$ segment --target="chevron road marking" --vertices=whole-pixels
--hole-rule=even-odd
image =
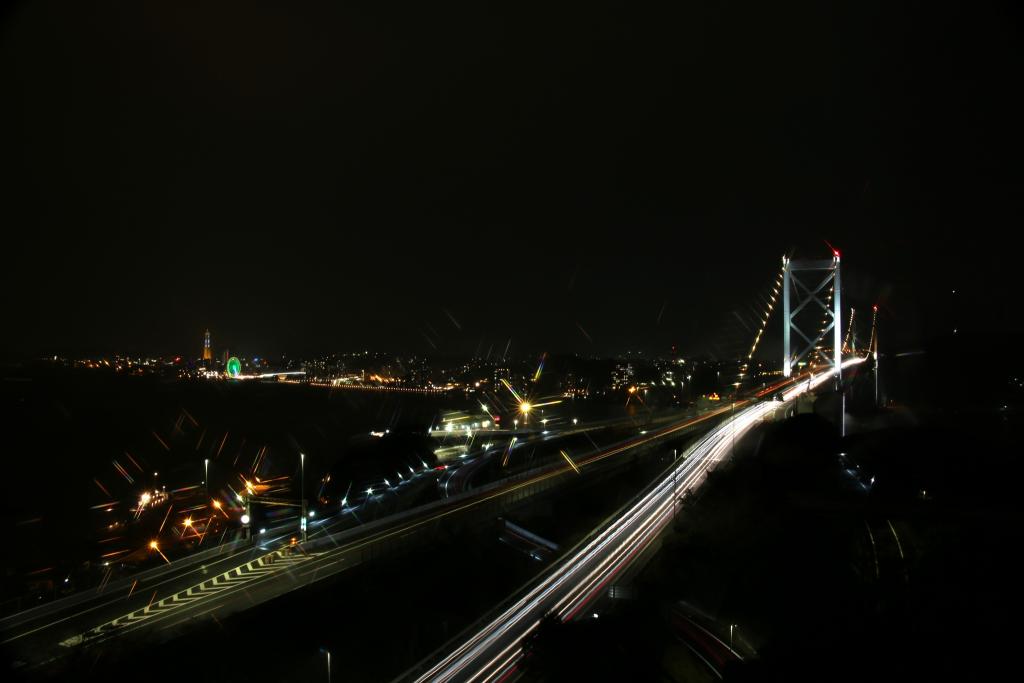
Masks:
[[[122,616],[80,634],[61,641],[60,645],[69,648],[85,644],[100,638],[106,638],[128,627],[137,625],[144,621],[225,591],[235,588],[316,558],[321,554],[287,554],[280,550],[262,556],[189,588],[181,591],[133,612]]]

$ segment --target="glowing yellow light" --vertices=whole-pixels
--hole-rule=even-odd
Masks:
[[[189,517],[184,520],[183,525],[186,527],[191,527],[193,523],[191,517]]]
[[[152,540],[149,545],[150,549],[155,550],[159,550],[158,544],[156,540]]]
[[[525,401],[520,404],[519,408],[521,413],[525,414],[529,413],[532,408],[531,404]]]

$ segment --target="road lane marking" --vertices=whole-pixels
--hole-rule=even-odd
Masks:
[[[262,556],[189,588],[175,593],[159,601],[100,625],[80,634],[60,641],[60,645],[67,648],[83,645],[101,638],[107,638],[129,627],[137,626],[144,621],[220,593],[226,590],[264,578],[271,574],[287,570],[293,566],[316,558],[320,554],[287,554],[283,551],[279,550]]]

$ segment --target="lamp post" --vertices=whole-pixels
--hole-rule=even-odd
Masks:
[[[300,486],[301,514],[300,529],[302,541],[304,544],[307,539],[307,502],[304,493],[304,453],[300,453]]]
[[[244,502],[245,507],[241,520],[243,527],[243,538],[246,539],[254,538],[251,532],[251,503],[247,495]]]
[[[322,652],[326,655],[327,675],[327,683],[331,683],[331,652],[325,648],[321,648],[321,652]]]
[[[204,482],[207,495],[209,493],[208,472],[208,466],[209,460],[207,457],[204,461]]]

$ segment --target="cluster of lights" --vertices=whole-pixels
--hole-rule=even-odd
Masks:
[[[451,383],[441,386],[434,385],[424,386],[397,386],[393,383],[376,385],[363,383],[359,375],[351,377],[335,378],[324,380],[313,380],[308,383],[312,386],[320,386],[345,389],[412,393],[425,394],[435,394],[444,393],[457,387]]]
[[[842,352],[845,353],[850,349],[850,342],[852,337],[853,327],[855,315],[855,309],[851,307],[851,310],[849,322],[845,340],[842,347]]]
[[[784,281],[784,275],[788,262],[788,257],[782,256],[782,267],[774,284],[767,308],[762,319],[760,328],[756,334],[747,358],[741,367],[740,379],[746,374],[749,367],[749,363],[753,356],[765,331],[773,309]]]
[[[874,304],[873,311],[871,334],[869,344],[867,350],[867,355],[874,354],[877,360],[877,326],[878,306]]]
[[[137,506],[134,511],[136,518],[139,518],[146,508],[153,507],[166,501],[168,496],[165,492],[157,490],[151,491],[143,491],[139,497]]]

